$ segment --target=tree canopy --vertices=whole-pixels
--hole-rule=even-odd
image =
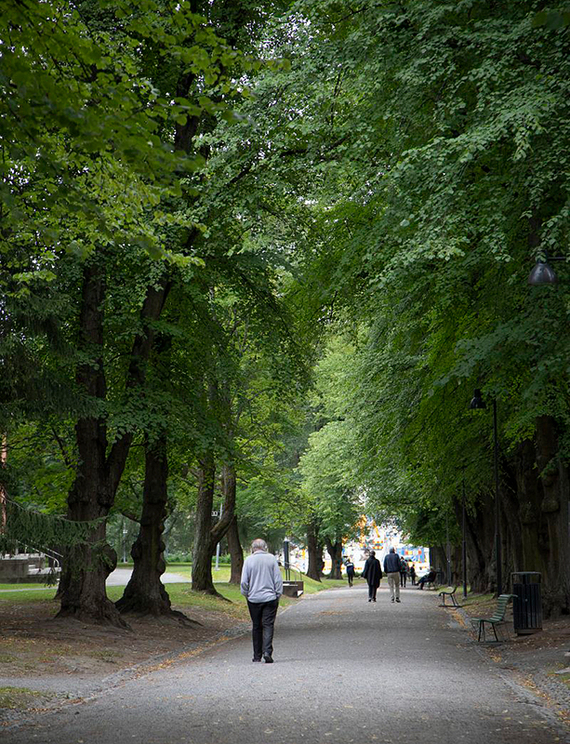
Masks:
[[[290,534],[318,554],[324,543],[337,562],[360,513],[395,521],[412,541],[439,548],[448,534],[458,541],[458,518],[465,493],[470,579],[473,589],[496,589],[492,401],[497,407],[500,469],[499,510],[504,574],[523,569],[543,572],[547,611],[568,611],[569,415],[568,163],[570,80],[568,13],[539,2],[340,2],[336,0],[183,2],[91,0],[75,4],[8,2],[0,23],[0,135],[2,176],[0,358],[2,367],[0,423],[13,450],[2,473],[5,490],[22,505],[66,515],[71,521],[104,524],[125,501],[125,484],[139,483],[133,511],[143,514],[145,482],[161,494],[154,518],[160,540],[170,508],[193,509],[195,584],[210,589],[209,564],[216,543],[242,522],[242,537],[255,528]],[[535,260],[559,257],[557,287],[529,287],[526,280]],[[468,408],[475,387],[487,398],[487,412]],[[226,503],[226,517],[212,522],[213,503]],[[76,587],[72,605],[86,609],[81,587]]]

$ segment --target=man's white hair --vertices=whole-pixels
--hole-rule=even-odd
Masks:
[[[251,551],[253,552],[257,550],[267,551],[268,549],[267,543],[262,539],[258,538],[254,540],[253,541],[251,545]]]

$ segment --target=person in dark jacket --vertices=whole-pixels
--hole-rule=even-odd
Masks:
[[[388,578],[388,583],[391,593],[391,602],[395,602],[400,603],[400,557],[396,554],[394,546],[384,558],[384,570]]]
[[[348,583],[349,587],[353,586],[355,571],[354,564],[350,558],[347,558],[345,562],[345,566],[347,574]]]
[[[365,563],[363,571],[361,575],[365,578],[368,584],[368,602],[376,602],[376,595],[382,576],[382,572],[380,562],[375,557],[375,551],[371,550],[368,558]]]
[[[400,560],[400,587],[405,588],[407,579],[408,571],[408,565],[406,560],[402,557]]]

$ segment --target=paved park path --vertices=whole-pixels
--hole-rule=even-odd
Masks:
[[[450,611],[438,607],[435,594],[410,588],[402,592],[402,604],[391,604],[383,586],[376,604],[368,604],[364,587],[327,591],[300,601],[277,617],[274,665],[252,664],[250,636],[237,638],[126,681],[80,705],[69,705],[31,720],[27,725],[2,731],[2,744],[111,744],[133,742],[139,744],[363,744],[383,743],[454,744],[551,744],[570,740],[544,705],[516,684],[509,671],[500,669],[455,621]]]
[[[108,577],[106,581],[106,586],[126,586],[128,583],[132,574],[132,569],[117,568]],[[161,575],[161,580],[163,584],[174,583],[190,583],[190,579],[180,574],[167,572]],[[6,589],[1,589],[0,593],[36,590],[46,590],[46,584],[34,585],[29,585],[23,586],[15,584],[14,588]]]

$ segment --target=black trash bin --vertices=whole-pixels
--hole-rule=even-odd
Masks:
[[[513,610],[514,630],[517,635],[523,635],[535,633],[542,629],[541,582],[541,574],[537,572],[516,572],[512,574],[513,584],[513,593],[516,597],[513,601]]]

